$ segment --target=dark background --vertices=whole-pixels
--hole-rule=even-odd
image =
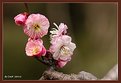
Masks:
[[[44,15],[49,19],[50,23],[51,24],[50,29],[54,27],[53,22],[57,23],[58,24],[62,22],[67,24],[68,28],[68,32],[70,36],[71,36],[74,43],[76,43],[77,48],[75,49],[74,54],[71,61],[64,67],[63,68],[58,70],[58,71],[69,74],[70,73],[78,73],[81,71],[85,71],[89,72],[93,74],[99,78],[102,78],[117,62],[117,50],[118,52],[117,45],[117,4],[115,3],[28,3],[30,13],[39,13]],[[14,17],[18,14],[26,11],[26,9],[24,5],[24,3],[3,3],[3,79],[9,79],[14,80],[15,78],[6,78],[4,77],[9,75],[18,76],[23,76],[20,78],[16,78],[18,80],[36,80],[40,78],[42,74],[47,68],[48,67],[44,65],[33,58],[31,57],[26,56],[25,51],[25,46],[27,42],[28,38],[23,32],[23,31],[22,27],[18,26],[14,23]],[[42,38],[44,42],[45,47],[48,49],[50,45],[49,40],[49,35],[47,35]]]

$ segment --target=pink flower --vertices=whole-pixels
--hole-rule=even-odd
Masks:
[[[66,35],[62,35],[62,36],[55,38],[54,37],[54,42],[51,42],[52,46],[51,44],[49,51],[50,49],[50,51],[53,55],[53,57],[56,61],[57,60],[70,61],[71,59],[72,54],[73,56],[73,52],[76,47],[76,45],[75,44],[71,42],[71,37]]]
[[[29,39],[26,45],[25,52],[26,50],[26,55],[29,56],[35,56],[40,57],[41,56],[45,56],[46,52],[46,50],[44,46],[43,45],[43,41],[38,39],[36,40]]]
[[[60,23],[60,24],[58,27],[54,22],[54,24],[57,28],[56,30],[54,27],[52,31],[50,31],[51,35],[50,36],[51,40],[50,43],[52,44],[49,49],[49,51],[53,54],[53,58],[57,61],[57,67],[61,67],[61,68],[65,66],[67,63],[67,62],[71,60],[71,56],[73,55],[73,52],[76,47],[76,45],[70,41],[72,40],[70,36],[66,35],[68,27],[64,23]]]
[[[34,39],[42,37],[48,33],[48,29],[50,25],[48,20],[44,15],[38,14],[31,14],[30,16],[29,14],[27,21],[26,19],[24,30],[25,34],[27,34],[30,38],[34,38]]]
[[[15,23],[19,26],[24,26],[25,24],[25,22],[27,18],[27,13],[20,13],[22,14],[18,14],[18,15],[14,17]]]
[[[51,38],[58,37],[62,35],[65,35],[67,33],[67,29],[68,29],[67,25],[63,24],[65,23],[60,23],[60,25],[58,27],[56,23],[52,23],[58,28],[56,30],[54,27],[52,31],[50,31],[51,35]]]

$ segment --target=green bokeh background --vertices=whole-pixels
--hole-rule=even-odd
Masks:
[[[67,24],[68,28],[68,33],[72,38],[73,42],[76,43],[77,47],[74,52],[74,56],[73,54],[72,59],[64,68],[58,70],[58,71],[69,74],[70,73],[76,73],[76,74],[83,70],[89,72],[93,74],[99,78],[101,78],[116,64],[117,64],[118,57],[117,52],[117,21],[117,4],[115,3],[28,3],[30,13],[40,13],[46,16],[49,20],[51,25],[50,26],[50,30],[53,26],[54,28],[53,23],[54,22],[58,24],[62,22]],[[26,56],[25,51],[25,46],[27,42],[28,38],[23,32],[23,31],[22,27],[18,26],[14,23],[14,17],[18,14],[26,11],[24,4],[25,3],[3,3],[3,79],[6,80],[38,80],[41,76],[43,72],[48,68],[44,65],[33,58],[31,57]],[[42,38],[44,42],[45,47],[48,49],[50,45],[49,40],[49,35],[47,35]],[[22,76],[21,78],[5,78],[5,75]]]

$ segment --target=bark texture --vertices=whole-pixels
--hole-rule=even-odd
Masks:
[[[61,72],[56,71],[51,69],[45,71],[42,76],[39,80],[118,80],[118,65],[115,65],[102,79],[98,79],[97,77],[90,73],[83,71],[82,71],[77,74],[65,74]]]

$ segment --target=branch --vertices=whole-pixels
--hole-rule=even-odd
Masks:
[[[25,7],[27,12],[30,13],[29,8],[27,3],[24,3]]]
[[[84,71],[79,72],[79,74],[64,74],[61,72],[56,71],[51,69],[45,71],[42,76],[39,80],[117,80],[118,78],[118,65],[114,66],[102,79],[99,79],[92,74]]]
[[[103,80],[118,80],[118,64],[114,66],[102,79]]]

